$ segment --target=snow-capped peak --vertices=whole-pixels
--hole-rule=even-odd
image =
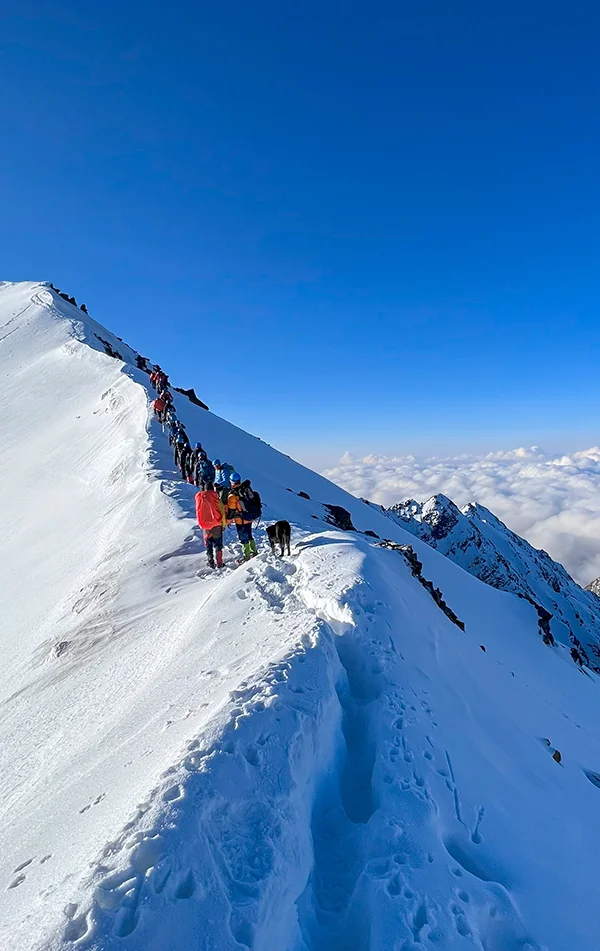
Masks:
[[[487,508],[473,501],[460,509],[444,495],[436,495],[421,505],[413,501],[392,506],[387,512],[395,521],[483,581],[497,588],[520,595],[540,606],[551,615],[550,628],[553,637],[564,644],[574,647],[592,668],[597,669],[600,655],[600,611],[596,598],[576,584],[563,567],[552,559],[545,551],[536,549],[506,526]]]

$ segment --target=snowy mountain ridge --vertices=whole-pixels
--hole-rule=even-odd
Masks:
[[[574,648],[591,669],[600,671],[600,603],[592,589],[583,589],[571,578],[562,565],[554,561],[545,551],[536,549],[525,540],[513,532],[484,506],[472,502],[460,509],[443,494],[437,494],[422,504],[412,499],[392,506],[386,511],[395,522],[439,551],[481,580],[498,589],[514,593],[531,601],[550,615],[544,620],[554,639]]]
[[[483,583],[399,524],[237,427],[176,394],[176,408],[192,439],[237,467],[262,493],[267,521],[285,517],[293,524],[293,556],[282,560],[270,555],[262,526],[256,532],[261,554],[237,568],[237,543],[228,535],[225,570],[210,573],[193,510],[194,489],[178,478],[166,436],[152,414],[148,378],[137,353],[43,283],[0,284],[0,365],[5,383],[0,479],[5,566],[1,581],[3,665],[0,669],[0,946],[5,949],[127,951],[413,951],[430,946],[452,951],[594,951],[600,923],[596,863],[600,840],[596,817],[600,793],[599,693],[597,677],[573,665],[566,643],[548,647],[538,635],[538,613],[531,603]],[[27,464],[34,447],[43,469]]]

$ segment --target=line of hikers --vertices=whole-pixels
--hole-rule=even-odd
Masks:
[[[242,546],[244,561],[258,554],[256,543],[252,535],[253,522],[262,516],[262,504],[259,493],[253,489],[249,479],[243,480],[230,464],[219,459],[209,460],[206,452],[199,442],[192,448],[184,425],[176,416],[167,376],[158,365],[150,376],[150,381],[159,394],[153,404],[156,416],[163,426],[167,425],[169,442],[174,449],[174,459],[183,479],[199,488],[195,501],[198,524],[202,528],[209,566],[215,569],[223,566],[223,534],[228,524],[235,524],[239,541]]]

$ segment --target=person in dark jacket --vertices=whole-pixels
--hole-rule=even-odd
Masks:
[[[175,462],[179,469],[183,478],[187,480],[189,473],[189,461],[191,453],[189,442],[185,434],[179,431],[175,438],[175,449],[174,454]]]
[[[191,452],[190,465],[190,469],[192,473],[193,481],[195,485],[199,486],[201,482],[207,480],[197,480],[197,466],[198,460],[200,455],[203,451],[202,447],[200,443],[196,443]]]
[[[215,470],[213,465],[208,458],[204,449],[201,447],[193,451],[192,456],[192,475],[194,483],[198,486],[204,483],[209,482],[213,483],[215,476]]]
[[[227,503],[227,518],[228,524],[235,523],[239,541],[241,541],[244,560],[248,560],[258,554],[256,543],[252,534],[252,528],[253,520],[245,510],[244,505],[240,497],[241,483],[241,476],[236,472],[232,472],[230,479],[231,485]]]

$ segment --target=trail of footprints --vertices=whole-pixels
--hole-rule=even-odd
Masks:
[[[35,862],[35,856],[20,863],[13,871],[14,878],[9,883],[6,890],[11,890],[16,888],[25,882],[28,874],[25,870],[30,870],[30,866]],[[52,854],[44,854],[39,860],[39,865],[45,864],[48,860],[52,858]]]
[[[65,941],[80,942],[92,931],[92,920],[107,914],[112,918],[110,930],[117,938],[125,938],[134,932],[139,920],[139,907],[142,896],[149,891],[169,901],[186,901],[203,892],[192,869],[179,865],[177,855],[172,853],[164,835],[152,828],[136,832],[135,828],[144,815],[152,808],[151,801],[140,804],[118,840],[105,844],[100,864],[93,863],[94,871],[101,877],[95,889],[93,907],[82,912],[75,902],[65,908],[67,923],[64,933]],[[270,694],[275,695],[282,684],[286,684],[292,695],[300,696],[304,689],[287,683],[292,661],[285,661],[271,669],[267,682],[256,686],[243,683],[229,697],[237,704],[231,711],[231,719],[223,734],[234,733],[241,718],[254,716],[266,709]],[[188,742],[183,768],[190,773],[202,772],[213,755],[240,753],[252,769],[263,765],[263,750],[273,736],[266,731],[256,736],[254,742],[241,746],[225,739],[203,749],[199,738]],[[186,789],[181,782],[175,781],[161,790],[161,801],[175,808],[186,796]],[[111,872],[103,863],[124,850],[129,851],[127,869]],[[166,779],[179,771],[173,766],[163,775]],[[291,659],[302,663],[303,657],[299,652]],[[16,872],[27,866],[27,861]]]
[[[479,808],[471,823],[464,817],[451,757],[447,750],[440,751],[430,733],[425,733],[426,749],[412,748],[408,736],[424,714],[430,719],[432,732],[438,727],[424,689],[406,701],[398,684],[384,695],[392,734],[384,747],[373,751],[373,758],[387,757],[391,769],[383,772],[383,781],[417,802],[424,818],[438,815],[438,806],[429,786],[436,775],[451,797],[452,809],[463,834],[440,837],[457,884],[443,919],[452,922],[457,935],[479,941],[469,925],[468,909],[478,901],[460,881],[465,877],[489,884],[499,881],[477,857],[477,848],[483,841],[484,807]],[[103,860],[125,849],[129,851],[128,867],[122,871],[110,871],[106,865],[93,863],[99,878],[93,908],[82,912],[74,902],[65,909],[67,922],[64,939],[78,942],[90,932],[92,916],[110,914],[112,934],[123,939],[132,933],[138,924],[141,893],[149,891],[173,901],[186,901],[203,892],[192,869],[177,865],[177,858],[169,854],[164,837],[155,830],[133,831],[152,804],[142,802],[117,841],[105,845]],[[390,901],[399,903],[399,918],[408,929],[415,943],[444,940],[444,921],[437,922],[440,912],[407,881],[407,872],[437,861],[432,853],[422,854],[402,821],[395,816],[389,818],[389,842],[393,843],[391,855],[366,864],[370,875],[381,880]],[[204,750],[198,738],[189,742],[183,768],[192,774],[203,770],[212,754],[242,754],[251,769],[259,769],[267,762],[271,732],[258,733],[244,748],[229,738],[244,717],[253,717],[265,710],[284,684],[297,703],[311,703],[310,684],[288,682],[291,667],[306,660],[301,650],[271,670],[267,688],[244,685],[230,695],[235,705],[221,741]],[[379,678],[388,660],[394,664],[400,655],[391,638],[387,648],[378,640],[354,645],[352,654],[345,654],[340,638],[340,658],[348,677],[349,694],[359,715],[349,722],[346,740],[365,789],[369,784],[373,768],[366,738],[369,732],[360,714],[380,697]],[[292,590],[288,579],[297,569],[288,563],[284,572],[272,566],[258,578],[252,566],[248,566],[249,583],[276,613]],[[344,806],[348,819],[359,824],[367,824],[376,804],[356,798],[356,791],[348,788]],[[174,780],[161,791],[162,802],[175,809],[187,795],[174,767],[164,775]],[[9,889],[23,884],[34,857],[15,867]],[[488,915],[506,916],[510,911],[491,902]],[[83,814],[105,798],[103,793],[79,811]],[[240,925],[240,940],[251,948],[251,938]],[[240,599],[253,596],[249,585],[237,591]],[[374,613],[368,606],[362,612],[368,624]],[[590,774],[590,781],[600,783],[598,774]],[[41,865],[52,857],[46,854],[39,860]]]

